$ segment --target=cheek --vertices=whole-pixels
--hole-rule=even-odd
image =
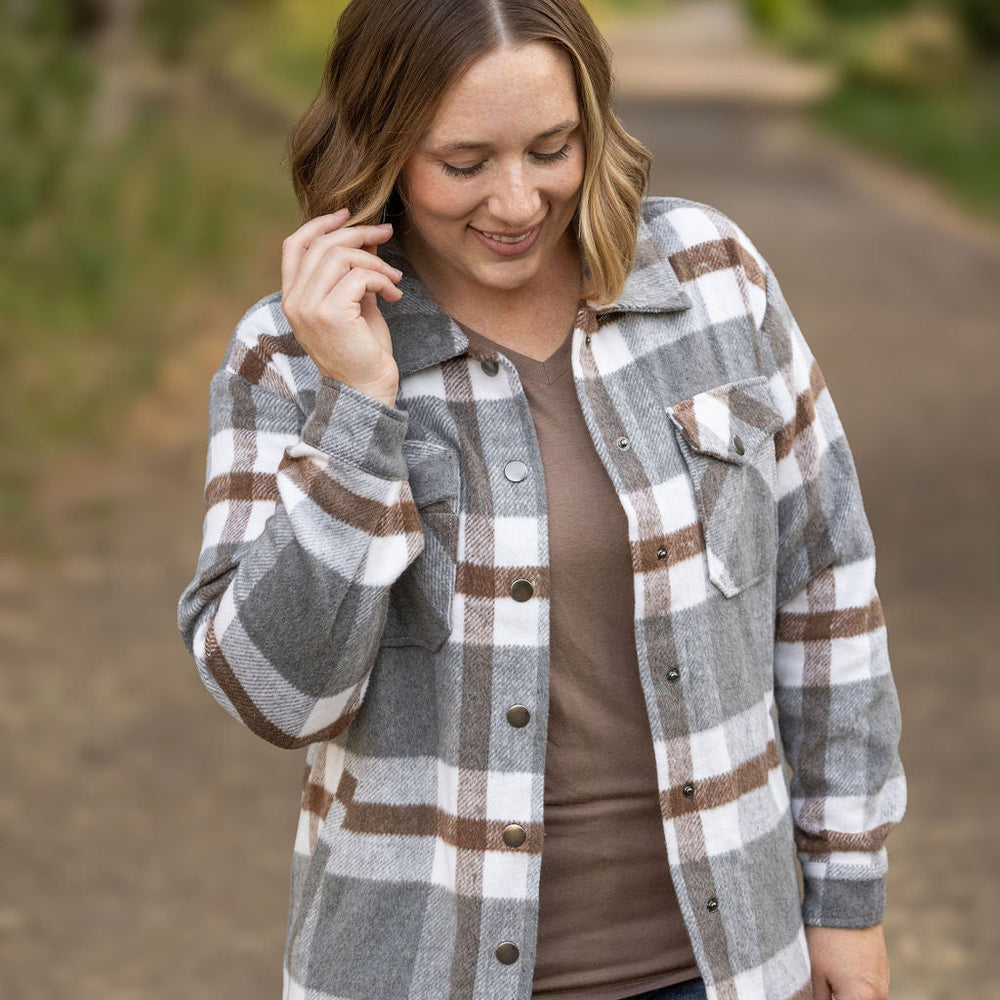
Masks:
[[[566,165],[566,170],[559,176],[556,192],[557,197],[564,201],[575,201],[581,193],[585,170],[585,162],[581,156],[573,162]]]
[[[414,216],[445,222],[461,219],[472,211],[478,203],[474,190],[475,185],[466,186],[461,182],[450,179],[439,174],[423,173],[418,177],[413,177],[408,189],[411,209]]]

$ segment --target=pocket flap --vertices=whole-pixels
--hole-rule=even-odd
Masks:
[[[720,386],[693,396],[667,409],[668,413],[692,450],[735,464],[745,464],[760,446],[773,438],[774,434],[784,423],[765,376],[759,376]]]
[[[459,497],[460,479],[458,456],[448,448],[425,441],[415,440],[404,440],[402,450],[407,465],[409,482],[414,501],[418,508],[447,499],[455,500]]]

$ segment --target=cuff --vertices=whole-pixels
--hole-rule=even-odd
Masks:
[[[882,923],[886,901],[885,850],[843,863],[834,854],[826,860],[802,859],[804,888],[803,921],[806,925],[848,928],[866,928]]]
[[[402,450],[408,423],[406,412],[390,407],[355,388],[323,376],[316,394],[314,409],[307,419],[302,431],[302,442],[332,458],[344,461],[378,477],[388,480],[407,479],[407,469]]]

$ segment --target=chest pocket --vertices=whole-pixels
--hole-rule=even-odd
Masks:
[[[436,651],[443,645],[451,631],[451,609],[455,590],[459,513],[460,479],[459,458],[453,450],[428,442],[407,439],[402,446],[407,465],[410,487],[421,521],[424,537],[424,550],[392,586],[382,642],[386,646],[422,645]]]
[[[710,581],[727,597],[733,597],[774,570],[777,547],[776,479],[774,434],[784,423],[764,375],[712,388],[668,408],[692,482],[696,506],[703,529]]]

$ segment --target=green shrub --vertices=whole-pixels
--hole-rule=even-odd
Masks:
[[[1000,0],[957,0],[956,5],[957,11],[967,29],[970,40],[980,51],[995,56],[1000,55]]]
[[[854,20],[875,17],[889,13],[897,13],[913,5],[914,0],[818,0],[822,10],[832,18],[842,20]]]

